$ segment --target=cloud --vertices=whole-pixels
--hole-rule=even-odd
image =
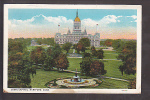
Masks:
[[[68,26],[71,31],[72,31],[73,27],[73,20],[71,19],[67,19],[66,17],[62,16],[54,17],[50,16],[46,16],[41,14],[39,15],[34,16],[30,19],[24,20],[15,20],[17,19],[9,20],[8,22],[9,30],[9,34],[15,33],[13,34],[18,36],[22,36],[24,33],[24,36],[28,37],[32,34],[34,33],[33,37],[34,36],[44,36],[48,35],[50,38],[50,36],[54,36],[57,31],[58,33],[58,25],[60,25],[59,30],[61,33],[66,34],[68,30]],[[96,31],[96,24],[98,24],[97,28],[100,33],[101,31],[110,33],[115,30],[113,30],[113,26],[109,26],[112,24],[116,24],[117,26],[117,23],[129,21],[129,22],[138,20],[136,19],[138,18],[134,15],[130,16],[123,16],[107,15],[102,18],[103,19],[95,20],[89,18],[81,20],[82,30],[83,31],[86,26],[86,28],[88,33],[95,33]],[[132,20],[129,20],[125,18],[132,18]],[[9,35],[12,36],[14,36],[13,35]],[[111,27],[111,31],[110,29]],[[125,19],[127,20],[124,20]]]
[[[128,16],[126,17],[130,17],[134,19],[137,19],[137,16],[135,15],[131,15],[133,16]]]

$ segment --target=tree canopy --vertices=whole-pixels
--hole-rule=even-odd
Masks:
[[[61,53],[56,60],[56,66],[59,70],[59,68],[62,69],[63,72],[63,69],[67,69],[69,66],[69,62],[66,55],[62,53]]]
[[[13,39],[11,40],[9,41],[8,46],[9,44],[8,60],[8,87],[13,88],[28,88],[32,87],[30,86],[31,78],[30,80],[30,75],[31,73],[33,77],[33,74],[36,74],[36,70],[35,67],[33,67],[31,62],[29,60],[29,52],[27,51],[26,50],[22,43],[23,40],[21,39]],[[11,41],[11,43],[9,42]]]
[[[72,45],[72,43],[68,42],[67,42],[63,44],[62,48],[68,52],[66,53],[68,53]]]
[[[86,57],[84,58],[83,58],[81,63],[80,64],[81,72],[82,76],[84,73],[87,77],[88,76],[103,75],[106,74],[106,70],[104,70],[104,63],[100,61],[96,60],[92,60],[92,58],[90,57]]]
[[[90,45],[90,40],[87,38],[81,38],[78,43],[80,43],[85,47],[89,47]]]
[[[123,72],[125,72],[125,74],[135,74],[136,72],[136,41],[128,41],[125,43],[125,47],[124,45],[122,52],[119,54],[118,59],[121,59],[123,63],[123,64],[119,66],[119,69],[121,72],[123,76]]]

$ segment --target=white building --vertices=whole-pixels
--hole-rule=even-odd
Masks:
[[[95,33],[95,35],[87,34],[86,30],[85,28],[84,32],[81,32],[81,21],[79,17],[78,16],[78,11],[77,11],[75,20],[74,21],[73,30],[72,34],[69,28],[67,34],[60,35],[62,34],[60,33],[56,33],[55,38],[55,42],[58,44],[63,44],[67,42],[70,42],[74,44],[77,44],[80,39],[83,38],[89,38],[90,42],[91,42],[91,46],[99,47],[100,45],[100,33]]]

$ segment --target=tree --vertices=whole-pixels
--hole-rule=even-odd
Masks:
[[[84,51],[83,48],[84,50],[83,45],[82,43],[78,43],[76,46],[77,53],[79,54],[81,50]]]
[[[91,54],[89,53],[84,53],[83,56],[83,58],[90,57],[91,59]]]
[[[87,38],[84,38],[80,39],[78,43],[81,43],[85,48],[90,46],[90,40]]]
[[[81,64],[80,62],[80,67],[81,75],[83,75],[85,73],[86,76],[89,76],[90,75],[89,71],[90,73],[90,69],[91,61],[92,61],[91,57],[84,57],[82,60]]]
[[[62,69],[63,72],[63,69],[67,69],[69,66],[69,62],[66,55],[62,53],[61,53],[56,60],[56,65],[57,69]]]
[[[85,74],[87,76],[102,75],[106,74],[106,70],[104,70],[104,63],[97,60],[92,60],[92,58],[90,57],[85,57],[84,59],[83,57],[81,64],[80,62],[80,67],[81,75]]]
[[[59,45],[60,44],[56,44],[52,47],[52,51],[51,55],[53,58],[54,59],[55,59],[62,53],[61,48]]]
[[[103,46],[105,46],[105,41],[100,41],[100,45]]]
[[[128,87],[130,89],[136,89],[136,79],[131,79],[133,80],[130,80]]]
[[[66,53],[68,53],[72,45],[73,44],[69,42],[65,42],[67,43],[63,44],[62,48],[68,52]]]
[[[44,64],[44,62],[46,55],[44,49],[42,47],[39,47],[35,48],[32,52],[31,50],[30,56],[31,60],[35,63],[36,63],[36,65],[40,64]]]
[[[51,56],[52,52],[52,51],[51,47],[48,47],[46,51],[46,54],[50,56]]]
[[[121,72],[123,76],[123,72],[126,72],[124,73],[130,75],[131,74],[135,74],[136,72],[136,42],[134,41],[129,41],[127,42],[126,42],[124,47],[121,53],[119,54],[118,59],[121,59],[123,63],[123,64],[119,66],[119,69]]]
[[[92,56],[96,56],[97,54],[97,52],[94,46],[91,47]]]
[[[96,60],[92,61],[92,62],[90,66],[90,75],[93,75],[91,76],[96,75],[102,75],[106,74],[106,70],[104,70],[104,63],[97,60]]]
[[[30,76],[31,73],[33,77],[33,74],[36,74],[36,70],[28,60],[28,58],[27,60],[25,56],[25,58],[23,57],[27,54],[19,52],[17,53],[12,55],[12,54],[9,55],[9,59],[8,70],[8,82],[9,80],[8,84],[9,82],[8,86],[11,87],[15,88],[20,87],[31,87],[30,85],[31,81]],[[16,84],[18,85],[15,85]]]
[[[22,38],[17,38],[19,39],[9,39],[8,44],[9,49],[8,56],[8,87],[13,88],[31,88],[30,84],[31,80],[30,77],[30,75],[31,73],[33,77],[33,74],[36,74],[36,70],[32,65],[32,64],[29,59],[29,53],[26,49],[26,45],[28,44],[24,44],[24,40],[25,42],[26,40]]]
[[[108,46],[112,46],[112,41],[114,40],[108,39],[105,41],[105,45]]]
[[[52,57],[52,56],[47,55],[46,59],[45,57],[44,66],[44,70],[49,70],[53,69],[53,68],[55,65],[55,61]]]
[[[104,55],[103,57],[104,51],[101,49],[97,51],[96,54],[98,59],[103,59]]]
[[[16,40],[10,40],[9,38],[8,45],[8,52],[15,52],[13,53],[19,52],[23,52],[23,48],[22,41]]]

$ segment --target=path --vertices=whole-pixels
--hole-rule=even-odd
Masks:
[[[112,51],[116,51],[112,49],[114,48],[112,47],[107,47],[107,49],[103,49],[101,50]]]
[[[113,60],[117,61],[121,61],[123,60],[113,59],[99,59],[102,60]]]
[[[110,77],[104,77],[107,78],[117,80],[126,81],[130,81],[128,80],[122,79]]]
[[[106,54],[110,54],[119,55],[117,53],[103,53]]]
[[[103,78],[106,78],[116,80],[124,81],[128,82],[129,80],[122,79],[110,77],[103,76]],[[104,49],[102,50],[111,51],[116,51],[112,49],[114,48],[112,47],[108,47],[108,49]],[[102,60],[112,60],[121,61],[123,60],[113,59],[99,59]],[[68,72],[74,73],[77,71],[66,70],[63,71]],[[70,58],[83,58],[81,57],[67,57]],[[118,55],[115,53],[104,53],[107,54],[113,54]],[[76,72],[78,73],[80,73],[80,72]]]
[[[111,77],[103,76],[103,78],[105,78],[117,80],[124,81],[128,82],[129,80],[122,79],[118,78]],[[76,71],[66,70],[62,70],[65,72],[76,73],[76,72]],[[58,68],[53,68],[56,69]],[[77,72],[78,73],[79,73],[81,72]]]

